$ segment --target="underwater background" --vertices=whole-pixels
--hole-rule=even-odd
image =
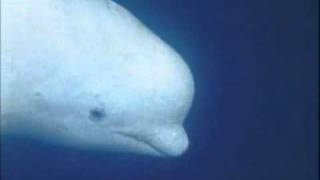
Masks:
[[[176,158],[157,158],[147,156],[106,152],[78,151],[23,139],[11,139],[1,146],[1,176],[3,180],[169,180],[173,179],[192,180],[315,180],[319,179],[318,149],[318,65],[318,0],[312,0],[183,0],[116,0],[135,15],[151,29],[181,54],[193,72],[196,89],[194,103],[185,123],[191,144],[188,151],[183,156]]]

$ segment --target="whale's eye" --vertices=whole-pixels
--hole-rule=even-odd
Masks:
[[[89,114],[89,118],[91,121],[98,122],[105,120],[106,116],[105,110],[102,108],[93,108],[95,109],[91,109]]]

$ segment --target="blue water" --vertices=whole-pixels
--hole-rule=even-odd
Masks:
[[[186,60],[193,72],[196,85],[195,101],[186,122],[186,128],[190,137],[191,146],[185,155],[178,158],[163,159],[144,156],[98,152],[78,151],[20,139],[13,139],[2,146],[2,168],[1,175],[4,180],[172,180],[318,180],[318,174],[318,138],[318,110],[318,51],[317,21],[318,5],[316,0],[211,0],[117,0],[129,9],[154,31],[177,50]]]

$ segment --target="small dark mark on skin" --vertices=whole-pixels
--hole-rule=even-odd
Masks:
[[[89,119],[95,122],[100,122],[104,120],[105,120],[106,116],[106,114],[104,108],[93,108],[95,109],[91,109],[89,115]]]
[[[41,93],[40,92],[36,92],[34,95],[37,97],[40,97],[41,95]]]

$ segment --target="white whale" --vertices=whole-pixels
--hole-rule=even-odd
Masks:
[[[142,24],[130,13],[122,7],[114,2],[106,0],[1,0],[1,134],[7,137],[7,135],[26,137],[75,148],[79,148],[137,153],[158,156],[177,156],[186,151],[189,141],[183,126],[183,122],[191,106],[194,93],[194,84],[191,72],[181,57],[171,48]]]

